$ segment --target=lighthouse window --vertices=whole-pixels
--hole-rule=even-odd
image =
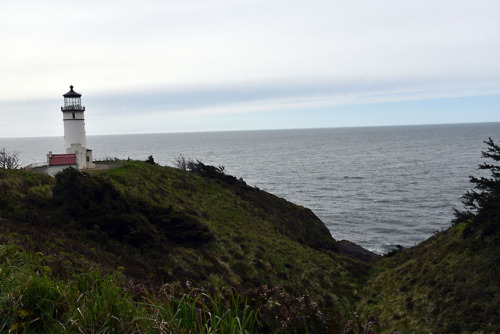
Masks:
[[[65,98],[64,103],[65,101],[65,108],[70,109],[70,110],[73,109],[73,110],[78,109],[81,107],[81,102],[80,98]]]
[[[75,119],[75,113],[72,113],[72,118]]]

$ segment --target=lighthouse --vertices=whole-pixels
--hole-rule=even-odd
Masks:
[[[87,149],[85,126],[85,120],[84,116],[85,108],[81,103],[81,95],[73,90],[72,84],[70,87],[70,91],[63,95],[64,99],[64,105],[61,109],[63,115],[65,148],[67,154],[74,154],[76,157],[76,162],[79,169],[93,168],[94,166],[92,159],[92,150]]]
[[[61,109],[63,115],[65,148],[66,154],[54,154],[50,151],[47,155],[46,165],[36,164],[28,165],[33,171],[47,174],[53,176],[67,168],[73,168],[81,170],[95,168],[92,156],[92,150],[88,149],[86,143],[85,120],[84,116],[85,108],[81,103],[81,95],[73,90],[72,84],[69,91],[63,95],[64,99],[64,105]]]

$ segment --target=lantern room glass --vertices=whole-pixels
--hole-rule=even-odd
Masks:
[[[72,97],[68,98],[65,98],[64,101],[64,109],[67,110],[81,110],[81,98],[79,97]]]

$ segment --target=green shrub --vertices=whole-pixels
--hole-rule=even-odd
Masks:
[[[101,176],[93,176],[71,169],[66,169],[56,175],[56,184],[53,190],[52,204],[57,207],[62,220],[67,217],[76,223],[79,228],[95,232],[102,231],[108,238],[136,246],[146,245],[152,247],[157,247],[167,240],[189,244],[203,242],[211,240],[213,236],[208,227],[193,216],[185,212],[175,210],[170,206],[165,206],[154,204],[126,196],[119,192],[109,180]]]

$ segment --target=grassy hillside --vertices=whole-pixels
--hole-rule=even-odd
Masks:
[[[196,173],[134,161],[128,161],[116,168],[90,174],[67,170],[55,178],[19,170],[0,170],[0,332],[147,332],[152,328],[157,332],[278,332],[391,333],[396,330],[406,333],[500,331],[500,234],[498,230],[498,191],[488,198],[487,210],[468,212],[464,221],[414,247],[369,263],[354,259],[371,257],[347,242],[336,242],[321,221],[309,210],[247,185],[242,181],[204,164]]]
[[[369,270],[368,264],[338,254],[335,250],[335,241],[321,221],[309,210],[247,185],[243,182],[224,175],[202,175],[140,162],[128,161],[118,168],[90,175],[68,170],[55,178],[18,170],[0,170],[0,188],[2,195],[0,202],[0,244],[12,245],[29,254],[42,254],[44,258],[42,266],[50,268],[50,279],[72,280],[77,273],[99,272],[103,275],[123,275],[125,281],[133,285],[141,298],[140,291],[156,291],[166,283],[180,287],[188,285],[206,287],[229,286],[253,300],[259,309],[258,295],[266,295],[269,300],[279,300],[288,305],[286,310],[275,307],[273,312],[281,312],[284,320],[280,327],[290,326],[300,328],[300,323],[319,321],[317,331],[341,324],[358,299],[358,288]],[[270,318],[259,323],[262,328],[277,326]]]
[[[439,333],[446,333],[468,331],[498,331],[500,327],[500,238],[498,233],[482,239],[480,235],[471,235],[464,238],[462,233],[467,223],[463,223],[438,234],[416,246],[400,252],[393,257],[381,259],[377,264],[374,275],[366,285],[363,300],[360,304],[360,311],[364,316],[375,315],[378,319],[380,330],[384,332],[399,330],[404,332]]]

